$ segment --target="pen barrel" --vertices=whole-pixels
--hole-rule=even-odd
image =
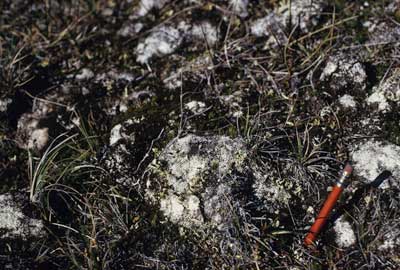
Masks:
[[[335,185],[324,203],[322,208],[319,213],[314,223],[311,227],[304,241],[305,245],[309,245],[313,244],[316,238],[323,227],[327,221],[329,215],[336,203],[340,195],[343,190],[343,186],[339,185]]]

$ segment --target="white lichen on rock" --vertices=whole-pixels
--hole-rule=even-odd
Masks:
[[[268,12],[268,15],[253,22],[251,26],[251,33],[257,37],[265,36],[269,37],[267,42],[267,46],[273,46],[279,44],[284,44],[287,40],[285,32],[289,25],[289,24],[293,27],[298,27],[303,32],[308,32],[310,27],[315,26],[317,23],[323,7],[322,1],[304,0],[298,0],[289,2],[284,1],[279,8]]]
[[[206,106],[204,102],[198,101],[194,101],[194,100],[189,102],[184,105],[185,109],[189,110],[190,111],[194,114],[198,114],[204,111],[204,110]]]
[[[120,123],[112,128],[110,132],[110,136],[109,145],[111,146],[118,142],[122,137],[121,132],[122,125]]]
[[[279,45],[286,44],[287,38],[284,30],[284,24],[282,24],[282,18],[274,12],[268,13],[268,15],[253,22],[251,26],[251,33],[257,37],[261,37],[265,36],[268,37],[266,44],[267,47],[273,47]]]
[[[342,217],[335,221],[334,229],[336,236],[335,241],[337,245],[341,248],[346,248],[351,246],[355,244],[356,242],[356,236],[354,231],[352,228],[351,224]]]
[[[367,79],[367,75],[364,66],[355,58],[345,54],[339,54],[337,55],[333,55],[329,57],[323,70],[320,76],[320,80],[327,83],[330,89],[336,91],[346,91],[350,93],[356,93],[365,90],[366,86]]]
[[[12,99],[8,98],[4,98],[6,99],[0,99],[0,112],[5,112],[7,110],[8,106],[8,105],[12,103]]]
[[[93,71],[87,68],[84,68],[74,77],[78,80],[88,80],[94,77],[94,75]]]
[[[278,178],[275,174],[274,170],[268,170],[270,174],[265,174],[263,170],[259,169],[255,169],[254,172],[255,182],[254,180],[253,189],[255,194],[259,199],[267,204],[273,206],[270,208],[275,210],[279,208],[283,205],[287,205],[291,198],[292,197],[284,185],[280,184]]]
[[[400,147],[388,142],[381,142],[373,140],[370,140],[365,142],[361,142],[355,146],[355,150],[351,151],[351,158],[353,162],[355,170],[354,173],[362,178],[367,183],[371,182],[381,173],[385,170],[387,170],[391,172],[393,176],[391,179],[392,184],[397,187],[400,187]],[[379,187],[384,189],[390,187],[388,180],[385,180]]]
[[[40,119],[34,114],[23,114],[18,122],[17,129],[17,142],[19,146],[24,149],[40,151],[46,146],[49,140],[49,128],[40,126]]]
[[[240,105],[243,99],[244,91],[236,91],[230,95],[220,95],[219,98],[220,102],[229,109],[229,111],[226,116],[237,118],[242,116],[243,114],[243,109],[241,105]]]
[[[218,28],[207,21],[204,21],[198,24],[191,25],[183,21],[182,21],[175,26],[162,26],[153,30],[151,34],[138,44],[135,51],[137,56],[136,61],[142,64],[148,63],[152,58],[167,55],[172,53],[182,45],[185,40],[188,43],[198,42],[202,44],[206,44],[209,46],[213,46],[218,40]]]
[[[229,3],[232,11],[240,17],[244,18],[248,16],[248,12],[247,8],[249,1],[247,0],[229,0]]]
[[[319,0],[294,0],[290,1],[283,1],[283,4],[280,6],[279,11],[282,15],[286,24],[286,26],[290,18],[291,23],[292,27],[298,26],[303,32],[308,32],[310,27],[317,25],[320,16],[323,9],[323,1]]]
[[[351,109],[356,107],[356,103],[353,96],[346,94],[339,98],[339,102],[342,107],[345,108]]]
[[[229,205],[233,200],[230,195],[232,192],[231,188],[225,183],[221,183],[216,187],[208,187],[202,195],[204,203],[204,211],[205,215],[211,219],[211,223],[217,225],[218,229],[222,230],[226,224],[231,218],[231,213],[229,207]]]
[[[400,69],[396,69],[391,76],[380,84],[380,85],[373,88],[373,93],[366,99],[368,105],[377,106],[377,110],[383,112],[388,112],[392,109],[390,103],[394,103],[398,104],[400,101]]]
[[[176,223],[182,223],[186,225],[199,225],[204,222],[200,208],[200,201],[198,197],[191,195],[186,196],[183,201],[180,197],[173,194],[160,201],[160,210],[168,217],[171,222]]]
[[[0,238],[20,238],[25,240],[31,237],[39,237],[45,235],[44,226],[41,220],[34,219],[30,218],[23,214],[19,206],[13,201],[13,197],[9,194],[2,194],[0,197]]]
[[[193,226],[193,224],[202,224],[205,219],[217,222],[221,220],[221,216],[216,216],[219,210],[210,210],[209,205],[217,207],[225,204],[222,203],[218,204],[216,200],[222,201],[227,194],[214,193],[215,188],[224,177],[234,168],[239,171],[244,169],[244,161],[247,155],[246,149],[244,143],[239,139],[234,140],[223,136],[205,137],[201,137],[193,135],[188,135],[182,138],[175,139],[167,146],[159,157],[153,161],[150,167],[150,176],[147,182],[147,196],[154,203],[158,203],[160,207],[167,219],[182,226],[187,227]],[[207,216],[203,216],[200,201],[208,208],[203,213]],[[212,224],[218,226],[221,224]]]
[[[175,89],[181,87],[184,76],[182,76],[186,73],[190,73],[192,76],[196,76],[200,79],[207,79],[207,70],[212,69],[213,65],[213,62],[208,52],[182,64],[180,68],[171,71],[167,74],[165,79],[163,79],[163,82],[168,89]]]
[[[125,37],[133,37],[143,29],[144,25],[141,23],[140,22],[136,23],[129,22],[125,24],[121,27],[121,29],[116,33],[120,36]]]
[[[363,23],[363,25],[369,33],[369,39],[366,45],[379,45],[384,44],[397,43],[400,38],[400,26],[397,24],[389,23],[385,20],[383,21],[379,18],[374,18],[376,19],[369,20]]]
[[[136,14],[135,12],[135,17],[142,17],[146,15],[153,9],[161,9],[164,5],[170,1],[171,0],[140,0],[140,2]]]
[[[400,247],[400,230],[398,226],[398,224],[387,224],[390,226],[385,226],[384,228],[384,232],[382,241],[381,245],[377,248],[381,251],[388,252],[398,250]]]
[[[148,63],[151,58],[155,56],[160,57],[171,53],[175,51],[181,44],[183,40],[183,35],[179,29],[171,26],[162,26],[151,33],[144,41],[139,43],[136,49],[137,59],[136,57],[137,62],[144,64],[144,63]]]
[[[218,40],[218,33],[217,28],[210,23],[206,21],[199,24],[194,25],[191,30],[191,35],[194,39],[206,42],[209,46],[213,46]]]
[[[375,105],[378,111],[384,112],[388,112],[390,110],[390,106],[384,92],[377,90],[369,96],[366,101],[368,105]]]

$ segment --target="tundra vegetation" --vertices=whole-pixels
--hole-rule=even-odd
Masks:
[[[357,1],[291,0],[250,1],[246,0],[116,0],[25,1],[3,0],[0,4],[0,265],[8,269],[399,269],[400,263],[400,0]],[[348,159],[354,166],[354,176],[313,250],[303,247],[303,239],[341,169]],[[373,180],[384,171],[389,177],[378,187]]]

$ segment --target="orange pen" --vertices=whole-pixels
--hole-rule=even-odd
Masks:
[[[329,215],[336,203],[340,195],[348,183],[348,180],[353,170],[351,165],[347,164],[345,167],[341,176],[336,182],[336,183],[325,202],[324,202],[323,206],[318,215],[314,223],[311,227],[307,235],[304,240],[304,245],[308,246],[312,245],[323,227],[328,219]]]

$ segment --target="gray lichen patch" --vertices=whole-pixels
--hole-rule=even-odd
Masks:
[[[202,47],[213,46],[218,40],[219,36],[217,27],[206,21],[196,24],[191,25],[184,21],[180,21],[177,25],[163,26],[155,29],[142,41],[136,46],[136,61],[142,64],[149,63],[151,59],[164,56],[175,52],[185,41],[189,44],[193,44],[197,42],[208,45]]]
[[[303,32],[308,32],[311,27],[316,25],[323,9],[323,5],[322,1],[311,1],[309,0],[303,1],[297,0],[299,1],[283,1],[279,8],[269,12],[266,16],[257,20],[252,23],[251,30],[252,34],[259,37],[264,36],[268,37],[267,46],[269,47],[273,47],[280,44],[285,44],[287,37],[285,33],[289,25],[293,28],[299,29]]]
[[[285,27],[280,16],[273,12],[268,14],[268,15],[253,22],[251,26],[251,32],[254,36],[261,37],[267,37],[268,39],[266,43],[266,47],[275,47],[279,45],[285,44],[287,40],[287,37],[285,33]]]
[[[8,111],[7,110],[8,105],[12,103],[12,99],[8,98],[3,98],[5,99],[0,99],[0,113]]]
[[[113,176],[113,179],[116,183],[124,185],[124,184],[132,186],[134,185],[136,181],[134,175],[137,168],[131,157],[131,153],[130,149],[133,147],[135,138],[134,139],[134,134],[129,134],[124,128],[122,124],[118,124],[112,129],[110,139],[110,150],[106,152],[102,159],[103,165],[109,174]]]
[[[137,62],[144,64],[149,62],[152,57],[156,56],[158,57],[169,54],[175,51],[181,44],[183,40],[183,33],[177,28],[170,26],[163,26],[158,29],[152,32],[143,42],[139,43],[136,49],[137,59],[136,57]]]
[[[172,90],[181,87],[183,83],[184,79],[184,75],[189,74],[192,76],[198,77],[198,79],[207,79],[207,70],[212,70],[213,66],[212,60],[208,53],[204,53],[195,58],[188,61],[184,61],[178,69],[171,72],[165,74],[162,79],[164,84],[167,89]]]
[[[160,205],[160,209],[170,221],[189,228],[193,223],[201,224],[208,219],[213,225],[219,226],[218,222],[222,222],[222,218],[218,212],[226,205],[220,201],[230,194],[223,191],[228,191],[231,184],[225,177],[234,170],[240,171],[244,169],[244,162],[247,156],[246,148],[244,142],[239,139],[232,139],[223,136],[203,137],[192,135],[187,136],[175,139],[166,147],[158,158],[151,163],[147,185],[147,195],[152,202]],[[215,188],[216,192],[212,192]]]
[[[388,223],[390,224],[385,224],[382,229],[382,236],[381,243],[378,248],[378,250],[385,252],[394,253],[400,249],[400,231],[399,224],[393,223]],[[397,256],[399,255],[398,253]]]
[[[356,242],[356,236],[354,231],[350,223],[350,222],[347,221],[342,217],[337,220],[336,221],[334,227],[334,231],[336,235],[335,241],[337,245],[341,248],[346,248],[351,246],[355,244]]]
[[[132,17],[134,18],[138,17],[142,17],[146,15],[152,10],[161,9],[165,4],[169,2],[169,0],[141,0],[136,8],[137,9],[135,13]]]
[[[285,185],[289,184],[293,184],[288,180],[286,181],[280,177],[279,173],[273,167],[272,165],[267,168],[263,168],[263,169],[255,167],[254,174],[255,180],[253,184],[253,188],[256,196],[267,205],[270,211],[279,211],[280,208],[285,207],[289,202],[292,197],[287,186]]]
[[[366,21],[363,25],[368,31],[370,37],[368,43],[368,44],[373,45],[380,45],[394,43],[398,42],[398,41],[400,37],[400,26],[397,24],[392,25],[387,23],[386,21],[380,21],[377,19],[369,21]]]
[[[204,221],[200,208],[200,202],[199,198],[193,195],[188,195],[183,199],[173,194],[165,198],[160,200],[160,210],[168,217],[171,222],[183,225],[184,226],[189,227],[193,225],[201,225]]]
[[[2,194],[0,197],[0,238],[18,238],[24,240],[28,239],[32,237],[39,237],[45,235],[44,226],[42,221],[25,216],[19,206],[13,201],[13,197],[9,194]]]
[[[366,100],[368,105],[375,107],[377,111],[386,112],[390,112],[394,104],[399,104],[400,100],[400,69],[396,69],[390,77],[385,80],[379,85],[373,88],[373,92]]]
[[[381,173],[386,170],[390,171],[394,175],[390,179],[390,181],[387,180],[380,185],[380,188],[388,188],[392,185],[398,188],[400,187],[400,147],[385,141],[380,141],[370,140],[365,142],[361,142],[355,146],[355,149],[350,154],[355,168],[356,168],[354,173],[359,176],[367,183],[371,182]]]
[[[40,123],[40,118],[33,114],[25,114],[18,120],[17,141],[20,148],[39,151],[43,150],[48,143],[49,139],[49,128],[44,126],[40,126],[39,121]]]
[[[124,141],[125,143],[129,143],[133,144],[135,140],[134,134],[135,133],[130,130],[130,127],[135,123],[140,123],[140,119],[138,119],[132,118],[134,119],[129,119],[125,121],[122,123],[116,125],[112,128],[110,132],[109,145],[112,146],[118,143],[119,142]]]
[[[351,57],[347,54],[337,54],[329,57],[324,67],[320,76],[320,80],[328,84],[329,88],[335,93],[339,93],[356,94],[363,93],[366,88],[367,80],[367,76],[365,68],[363,64],[355,57]]]
[[[287,22],[290,17],[290,20],[292,27],[298,27],[304,32],[308,32],[312,26],[316,26],[323,10],[324,6],[324,1],[316,0],[318,1],[312,0],[297,0],[293,1],[284,1],[280,8],[280,12]]]
[[[233,12],[240,17],[244,18],[248,16],[248,10],[247,10],[249,2],[248,0],[230,0],[229,3],[229,5],[232,11]]]
[[[346,94],[339,98],[339,102],[341,106],[345,109],[355,109],[357,105],[355,100],[353,96]]]
[[[217,28],[210,23],[210,22],[205,21],[199,24],[193,25],[190,34],[192,39],[206,42],[209,46],[213,46],[218,40],[218,33],[219,35]]]

